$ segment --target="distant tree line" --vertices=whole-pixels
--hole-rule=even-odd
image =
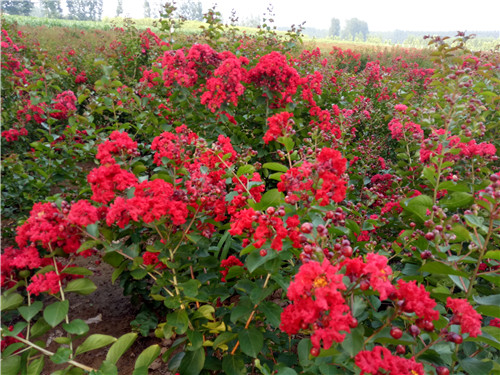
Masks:
[[[360,20],[357,18],[352,18],[346,21],[345,27],[341,30],[340,20],[332,17],[330,27],[328,31],[328,36],[333,37],[340,37],[345,40],[360,40],[366,41],[369,31],[367,22]]]
[[[30,0],[1,0],[1,11],[13,15],[21,15],[25,16],[34,15],[52,18],[63,18],[79,20],[90,20],[97,21],[101,19],[103,7],[103,0],[64,0],[69,14],[63,17],[62,0],[40,0],[36,1]]]

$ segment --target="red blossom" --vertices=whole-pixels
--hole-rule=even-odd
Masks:
[[[469,333],[471,337],[476,337],[481,334],[481,323],[482,317],[470,304],[466,299],[462,299],[458,298],[454,299],[448,296],[446,306],[453,311],[455,320],[452,319],[452,323],[456,321],[460,324],[462,333]]]
[[[423,366],[421,363],[417,363],[414,358],[408,359],[392,355],[386,347],[376,346],[370,351],[360,351],[355,357],[355,365],[361,369],[360,375],[367,374],[377,375],[382,373],[388,375],[423,375],[425,374]]]

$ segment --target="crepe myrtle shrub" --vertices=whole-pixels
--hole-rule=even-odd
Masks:
[[[70,266],[76,256],[94,253],[115,268],[112,278],[147,306],[133,321],[134,330],[171,341],[169,347],[151,346],[137,358],[136,373],[143,373],[160,354],[165,367],[181,374],[218,373],[294,373],[405,374],[488,373],[498,371],[499,333],[498,233],[500,186],[497,158],[495,103],[495,56],[467,51],[463,35],[452,44],[435,37],[435,71],[404,65],[400,58],[389,67],[374,61],[358,74],[344,72],[310,52],[295,60],[277,52],[250,60],[232,53],[219,53],[203,44],[161,55],[160,65],[144,71],[139,91],[118,80],[118,71],[94,87],[103,96],[83,98],[87,109],[103,116],[95,146],[97,166],[87,172],[86,196],[67,201],[58,196],[34,205],[29,216],[16,231],[16,245],[5,249],[2,258],[2,308],[7,313],[2,328],[2,373],[41,373],[46,360],[65,363],[72,372],[116,373],[116,362],[137,337],[136,331],[117,338],[100,334],[88,335],[88,325],[70,313],[67,293],[90,293],[95,289],[87,269]],[[58,326],[65,332],[56,351],[48,351],[37,337]],[[117,127],[129,111],[155,121],[154,125],[122,124],[127,131],[104,128],[105,120]],[[78,356],[90,350],[108,350],[100,370],[79,362]],[[85,336],[84,342],[76,347],[72,340]]]

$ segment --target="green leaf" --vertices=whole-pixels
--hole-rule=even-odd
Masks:
[[[427,221],[427,209],[431,209],[433,204],[432,198],[426,195],[420,195],[418,196],[404,201],[402,206],[404,210],[410,213],[417,219],[421,222]]]
[[[80,319],[76,319],[72,321],[69,324],[65,323],[62,324],[62,328],[67,332],[71,334],[78,335],[82,335],[88,332],[89,328],[88,324],[84,321]]]
[[[299,358],[299,362],[302,367],[305,367],[311,364],[312,362],[309,358],[310,350],[312,346],[310,339],[302,339],[299,343],[297,347],[297,353]]]
[[[444,208],[447,208],[452,210],[455,209],[469,206],[473,203],[474,199],[473,195],[469,193],[463,192],[454,192],[439,201],[439,205]]]
[[[50,325],[42,318],[41,318],[32,326],[31,331],[31,338],[35,338],[44,334],[51,329]]]
[[[113,337],[108,335],[98,334],[94,334],[90,336],[76,349],[75,356],[86,352],[104,347],[118,340]]]
[[[86,231],[93,237],[98,238],[99,236],[99,228],[97,223],[93,223],[95,224],[91,224],[86,227]]]
[[[202,347],[203,343],[203,336],[201,332],[197,331],[188,330],[187,333],[188,338],[190,342],[190,345],[186,348],[190,351],[193,351],[198,349]]]
[[[470,283],[470,282],[468,278],[464,278],[460,276],[456,275],[448,275],[448,276],[454,283],[457,286],[464,291],[468,290]]]
[[[93,272],[90,270],[86,268],[82,267],[68,267],[61,271],[62,274],[81,275],[89,276],[93,275]]]
[[[258,329],[251,327],[252,328],[242,330],[238,333],[238,337],[240,342],[240,345],[242,352],[251,357],[256,358],[260,352],[263,346],[264,341],[262,333]]]
[[[179,285],[183,291],[186,296],[189,297],[193,298],[197,296],[198,294],[198,290],[201,284],[200,281],[191,279],[192,280],[186,281],[188,282],[180,283]]]
[[[454,240],[450,240],[450,242],[454,243],[459,242],[469,241],[471,240],[471,236],[468,230],[462,225],[458,224],[454,224],[452,227],[452,231],[454,235],[455,233],[456,238]]]
[[[222,364],[222,368],[225,374],[230,375],[243,375],[247,374],[247,373],[243,359],[240,356],[236,355],[226,355],[223,359]]]
[[[493,250],[491,251],[487,251],[485,254],[484,258],[487,259],[492,259],[500,261],[500,250]]]
[[[279,143],[283,144],[288,152],[292,151],[295,144],[293,140],[289,137],[281,137],[277,138],[277,140]]]
[[[88,240],[81,244],[77,251],[77,253],[84,252],[82,251],[88,250],[94,248],[98,243],[99,245],[100,241],[94,240]],[[96,226],[97,229],[97,224],[92,224],[88,226],[87,227],[87,231],[89,231],[89,227]],[[93,229],[90,230],[94,231]]]
[[[500,294],[495,294],[497,295],[482,296],[484,297],[474,296],[473,298],[475,302],[481,305],[487,305],[500,306]]]
[[[67,293],[71,292],[75,292],[82,295],[86,295],[90,294],[95,291],[97,287],[94,283],[94,282],[89,279],[83,278],[79,278],[81,279],[76,279],[69,282],[64,290],[66,294]]]
[[[107,361],[113,364],[116,364],[120,358],[132,345],[137,338],[137,333],[126,333],[117,340],[115,342],[109,349],[106,355],[106,361]]]
[[[188,329],[189,319],[186,311],[184,309],[182,310],[174,311],[174,312],[167,315],[167,324],[174,327],[175,328],[175,332],[180,335],[184,334],[187,330]]]
[[[255,209],[260,210],[264,210],[272,206],[274,207],[279,205],[283,202],[284,198],[284,197],[283,193],[279,192],[278,189],[270,189],[262,196],[261,201],[257,204],[255,205]]]
[[[70,360],[72,353],[71,349],[70,349],[66,347],[60,346],[54,354],[54,355],[50,357],[51,361],[56,364],[60,364],[68,362]]]
[[[297,375],[297,372],[291,368],[289,367],[281,367],[278,371],[276,375]]]
[[[436,173],[434,168],[432,167],[424,167],[422,175],[430,182],[431,187],[434,187],[436,183]]]
[[[30,321],[37,313],[41,311],[43,307],[43,303],[40,301],[36,301],[31,304],[31,306],[21,306],[17,309],[21,315],[26,321]]]
[[[288,171],[288,167],[287,167],[282,164],[274,162],[270,162],[268,163],[264,163],[261,167],[280,172],[286,172]]]
[[[1,368],[1,374],[4,375],[18,375],[21,367],[21,357],[19,356],[12,356],[1,360],[0,364]]]
[[[214,320],[213,314],[215,313],[215,309],[213,306],[209,305],[203,305],[196,311],[194,313],[192,317],[192,320],[201,319],[199,318],[204,318],[208,320]]]
[[[213,348],[214,350],[218,348],[219,346],[227,343],[237,338],[237,333],[228,332],[224,332],[220,334],[219,334],[213,343]]]
[[[283,310],[280,306],[270,301],[264,301],[259,305],[259,309],[265,316],[268,323],[278,329],[281,322],[281,314]]]
[[[480,217],[471,214],[468,214],[464,215],[464,217],[467,222],[470,226],[474,228],[483,226],[484,218]]]
[[[144,367],[145,368],[149,368],[149,367],[154,361],[160,355],[161,349],[159,345],[155,344],[150,346],[143,351],[138,357],[135,364],[134,368],[137,369]]]
[[[450,266],[437,262],[427,262],[422,266],[420,270],[424,272],[427,272],[436,274],[455,275],[464,277],[468,277],[467,273],[457,270],[454,269]]]
[[[252,273],[258,268],[264,264],[268,261],[273,259],[277,256],[277,252],[273,249],[269,249],[266,256],[262,257],[259,251],[254,251],[248,255],[245,261],[245,265],[247,269],[250,273]]]
[[[486,361],[482,361],[475,358],[467,358],[458,361],[465,371],[470,374],[484,375],[489,374],[493,366],[492,360]]]
[[[2,295],[0,301],[1,308],[0,310],[3,311],[15,309],[23,303],[24,299],[20,294],[14,293],[13,293],[6,295]]]
[[[458,184],[452,181],[448,180],[440,183],[438,187],[438,190],[456,191],[461,192],[468,192],[471,190],[464,184]]]
[[[237,175],[239,177],[245,174],[255,173],[255,167],[251,165],[246,164],[246,165],[241,166],[238,168]]]
[[[342,343],[343,349],[352,356],[356,354],[362,349],[364,336],[363,338],[362,327],[358,327],[352,330],[350,335],[346,335],[345,339]]]
[[[52,304],[46,307],[43,313],[43,316],[46,322],[53,328],[59,324],[65,317],[68,313],[69,307],[69,300],[59,301]]]
[[[199,348],[199,349],[192,351],[187,352],[183,358],[179,367],[177,371],[181,374],[190,375],[198,375],[203,368],[205,361],[205,348]]]
[[[500,309],[498,305],[495,306],[491,305],[481,305],[477,307],[476,306],[475,310],[482,315],[489,316],[497,318],[500,318]]]
[[[45,361],[45,357],[43,356],[41,357],[30,362],[30,363],[27,370],[27,375],[39,375],[42,371],[44,367]]]
[[[103,361],[99,369],[100,370],[100,374],[111,375],[118,375],[118,370],[115,364],[111,363],[107,361]]]

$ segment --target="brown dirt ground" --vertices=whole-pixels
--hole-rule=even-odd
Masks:
[[[129,298],[124,296],[118,282],[113,285],[111,281],[111,275],[114,269],[106,263],[96,264],[97,257],[93,256],[86,259],[80,258],[76,262],[78,266],[86,267],[95,273],[90,278],[96,285],[98,289],[91,294],[84,296],[71,293],[68,297],[70,304],[69,320],[78,318],[84,320],[93,319],[96,323],[89,322],[90,330],[88,334],[106,334],[117,338],[126,333],[131,332],[130,322],[134,320],[138,307],[131,304]],[[138,338],[132,346],[121,358],[117,364],[119,375],[132,375],[136,358],[144,349],[153,344],[163,345],[162,352],[167,349],[160,339],[153,336],[145,337],[138,334]],[[75,358],[78,362],[97,369],[105,358],[107,351],[107,347],[85,353]],[[167,369],[167,364],[158,359],[150,366],[149,375],[166,375],[171,374]],[[46,359],[45,367],[41,375],[49,375],[54,371],[67,367],[63,365],[57,365]],[[48,340],[63,334],[62,329],[51,330],[43,339]],[[57,350],[58,344],[52,341],[46,349],[53,351]],[[84,339],[74,341],[74,347],[78,346]]]

